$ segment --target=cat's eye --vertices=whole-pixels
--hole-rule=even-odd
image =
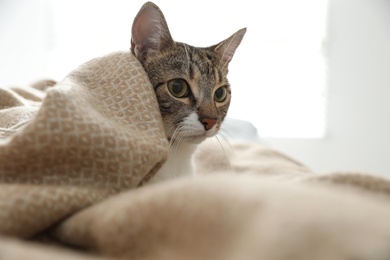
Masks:
[[[173,79],[168,82],[168,89],[169,91],[174,97],[179,98],[187,97],[189,93],[189,87],[187,82],[183,79]]]
[[[214,93],[214,99],[215,101],[220,103],[225,101],[225,100],[227,96],[227,91],[226,87],[221,87],[217,89]]]

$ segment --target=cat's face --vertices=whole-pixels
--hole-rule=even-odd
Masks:
[[[218,132],[227,113],[230,102],[231,92],[227,77],[228,65],[245,32],[244,28],[226,40],[214,46],[207,48],[198,48],[173,41],[163,15],[159,8],[150,2],[143,6],[134,21],[132,33],[132,52],[140,61],[144,67],[154,88],[157,98],[164,125],[165,132],[169,140],[184,141],[192,143],[198,143],[209,137],[214,136]]]
[[[166,134],[168,138],[183,138],[184,141],[195,142],[199,142],[207,137],[211,137],[217,133],[226,114],[230,103],[230,87],[226,77],[227,69],[222,67],[216,54],[209,50],[195,48],[181,43],[177,43],[166,51],[157,55],[150,57],[144,61],[144,67],[154,87],[162,117]]]

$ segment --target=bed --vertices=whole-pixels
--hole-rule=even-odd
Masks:
[[[241,127],[232,121],[227,122],[238,134],[247,131],[253,138],[239,138],[226,144],[210,139],[201,144],[195,153],[196,176],[151,185],[147,183],[166,160],[168,148],[152,87],[138,61],[129,53],[120,52],[98,58],[80,66],[59,83],[44,81],[29,86],[0,88],[0,259],[268,259],[390,259],[390,183],[388,179],[370,174],[353,172],[315,173],[303,164],[256,141],[255,131],[247,124]]]

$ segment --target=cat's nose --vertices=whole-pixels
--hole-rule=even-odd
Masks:
[[[209,118],[205,117],[200,120],[202,124],[203,124],[206,131],[210,130],[217,122],[217,119],[213,118]]]

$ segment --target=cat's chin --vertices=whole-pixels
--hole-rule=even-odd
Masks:
[[[190,144],[194,144],[196,145],[201,143],[208,137],[204,136],[190,136],[192,137],[187,137],[183,138],[182,142],[183,141],[186,142]]]
[[[184,137],[180,139],[180,142],[182,142],[195,145],[202,143],[206,138],[207,140],[207,136],[203,135],[201,136],[190,136]]]
[[[206,131],[208,132],[199,133],[194,135],[182,136],[180,138],[180,142],[183,142],[189,144],[197,145],[201,143],[207,139],[208,138],[215,136],[215,132],[211,131]],[[169,141],[173,141],[169,138],[168,139]]]

